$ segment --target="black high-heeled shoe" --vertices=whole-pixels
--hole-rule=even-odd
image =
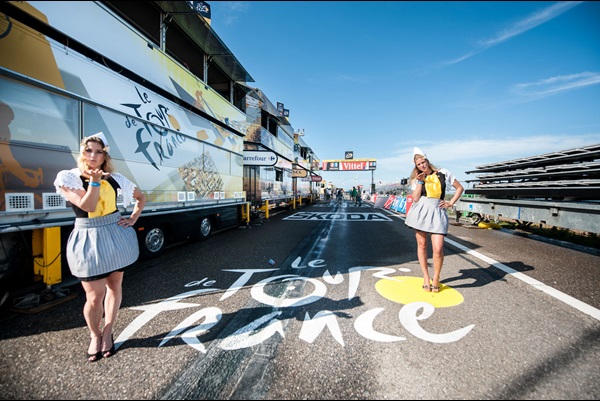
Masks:
[[[111,357],[112,356],[116,353],[113,335],[111,332],[111,339],[112,345],[110,349],[108,350],[103,350],[101,353],[102,357],[107,358]]]
[[[93,354],[87,353],[87,359],[90,363],[99,361],[103,357],[103,353],[99,351],[99,352]]]
[[[86,353],[88,362],[90,362],[90,363],[99,361],[103,357],[103,353],[100,351],[93,353],[89,353],[89,351]]]

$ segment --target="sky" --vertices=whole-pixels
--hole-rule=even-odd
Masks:
[[[471,188],[477,166],[576,148],[600,143],[600,2],[492,1],[478,2],[330,1],[207,1],[211,7],[211,26],[254,80],[247,85],[261,89],[273,104],[283,103],[290,113],[289,120],[294,130],[304,130],[304,140],[321,160],[344,159],[346,151],[353,151],[355,159],[377,159],[377,169],[373,172],[319,172],[323,179],[345,188],[396,183],[411,174],[414,146],[422,149],[435,167],[448,169],[467,188]]]

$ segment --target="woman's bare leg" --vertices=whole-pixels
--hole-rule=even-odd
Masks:
[[[444,259],[444,254],[443,250],[444,242],[444,235],[440,234],[431,234],[432,248],[433,252],[434,270],[433,281],[432,286],[437,288],[433,288],[433,292],[439,292],[439,285],[440,277]]]
[[[105,320],[104,328],[102,338],[102,348],[103,352],[110,350],[113,345],[112,331],[115,323],[122,300],[122,290],[123,272],[113,272],[106,280],[106,296],[104,300]]]
[[[86,282],[87,281],[82,281],[82,285],[86,294],[86,302],[84,306],[83,313],[88,327],[90,331],[90,335],[91,341],[87,353],[91,355],[101,351],[102,334],[100,326],[104,311],[103,304],[106,288],[106,279],[99,280]]]
[[[430,279],[428,268],[427,245],[427,233],[420,231],[416,231],[417,250],[419,263],[421,268],[424,280],[423,287],[426,291],[429,291]]]

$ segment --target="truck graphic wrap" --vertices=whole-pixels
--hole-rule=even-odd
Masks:
[[[147,203],[135,226],[142,257],[157,257],[170,244],[187,240],[202,240],[216,230],[237,226],[274,207],[288,207],[312,196],[311,178],[292,178],[292,166],[307,166],[308,147],[294,142],[294,131],[286,117],[281,116],[262,92],[244,84],[253,80],[214,31],[195,15],[189,15],[187,2],[103,2],[0,1],[0,243],[0,299],[11,274],[11,287],[39,282],[49,285],[59,283],[70,270],[61,249],[73,227],[74,213],[53,185],[57,172],[75,167],[83,138],[102,131],[106,137],[115,169],[133,181],[147,197]],[[277,164],[270,166],[244,166],[244,151],[267,150],[277,153]],[[124,216],[134,208],[118,198],[117,205]]]
[[[129,176],[147,195],[150,202],[181,202],[181,191],[186,192],[185,200],[243,198],[243,138],[125,79],[121,76],[69,49],[39,35],[33,35],[30,29],[17,22],[3,19],[1,30],[7,33],[0,41],[10,51],[11,57],[0,57],[0,65],[4,68],[19,68],[29,76],[45,80],[49,84],[94,102],[78,102],[4,78],[0,82],[2,107],[0,111],[2,118],[2,202],[6,191],[18,192],[28,189],[34,189],[36,204],[39,208],[43,193],[53,192],[52,182],[57,171],[74,166],[79,148],[79,125],[83,124],[83,136],[101,131],[105,133],[111,145],[111,154],[119,171]],[[69,123],[44,124],[44,130],[31,126],[39,113],[59,122],[61,113]],[[31,42],[44,56],[44,62],[28,63],[32,49],[21,44]],[[20,185],[10,186],[17,177],[22,177]],[[38,110],[31,111],[31,104],[36,104]],[[47,70],[55,70],[59,74],[49,74]],[[86,117],[82,121],[77,117],[81,114]]]

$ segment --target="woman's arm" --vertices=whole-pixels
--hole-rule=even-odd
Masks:
[[[97,204],[99,197],[99,189],[96,189],[96,187],[88,186],[88,191],[82,190],[73,189],[63,186],[61,188],[65,197],[70,203],[79,208],[87,212],[93,212]]]
[[[454,205],[458,200],[461,196],[464,191],[464,189],[460,182],[458,180],[454,180],[453,185],[453,186],[456,190],[455,194],[454,195],[451,199],[449,203],[449,207],[454,206]]]
[[[132,212],[130,216],[126,218],[125,217],[121,217],[118,223],[121,227],[130,227],[134,225],[137,221],[146,203],[146,198],[139,188],[135,187],[133,196],[136,201]]]
[[[413,203],[417,202],[420,198],[422,194],[422,191],[426,174],[423,172],[418,173],[415,178],[415,184],[414,182],[415,187],[412,192],[412,197]]]
[[[134,208],[129,218],[133,220],[133,224],[137,221],[146,203],[146,198],[144,194],[140,189],[136,187],[134,191],[134,199],[136,199],[136,204],[135,202]]]
[[[413,203],[415,203],[420,199],[422,192],[422,184],[415,183],[415,187],[413,191],[412,192],[412,199]]]
[[[100,193],[100,182],[103,175],[105,175],[101,169],[97,169],[95,170],[89,170],[86,172],[89,176],[90,183],[89,184],[87,190],[81,189],[74,189],[63,185],[61,188],[68,201],[79,208],[87,212],[94,212],[98,204]],[[96,183],[93,186],[92,183]]]

